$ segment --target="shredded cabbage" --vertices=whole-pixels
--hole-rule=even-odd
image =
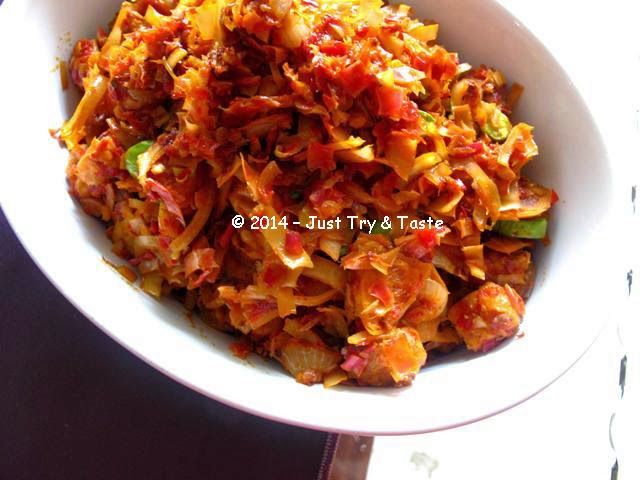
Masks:
[[[122,3],[109,31],[78,42],[68,63],[70,81],[82,91],[82,100],[58,134],[70,153],[67,174],[71,193],[85,211],[104,222],[115,253],[127,264],[115,268],[154,297],[173,294],[215,328],[242,335],[233,352],[245,357],[250,351],[276,360],[301,383],[395,386],[409,384],[426,361],[428,351],[446,352],[458,346],[485,351],[516,331],[536,275],[531,253],[535,241],[511,237],[544,237],[549,211],[558,198],[555,192],[526,178],[522,170],[538,153],[530,124],[512,124],[511,113],[523,90],[518,84],[509,85],[502,72],[482,65],[475,68],[437,43],[438,23],[416,20],[407,5],[389,5],[380,0],[175,0]],[[427,219],[445,222],[435,229],[425,223]],[[309,229],[310,221],[335,227]],[[348,217],[366,225],[351,228]]]

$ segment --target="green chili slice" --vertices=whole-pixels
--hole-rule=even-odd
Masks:
[[[538,218],[536,219],[531,219],[515,221],[503,220],[497,222],[491,230],[504,236],[527,239],[543,239],[546,235],[548,223],[546,218]]]

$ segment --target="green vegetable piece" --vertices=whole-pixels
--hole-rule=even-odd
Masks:
[[[347,245],[342,245],[340,249],[340,257],[341,257],[345,256],[348,252],[349,249]]]
[[[127,150],[125,154],[125,162],[126,168],[132,176],[136,177],[139,175],[138,162],[137,164],[138,156],[147,151],[152,145],[154,141],[148,140],[144,140],[134,145]]]
[[[538,218],[536,219],[531,219],[516,221],[505,220],[497,221],[492,230],[493,231],[504,236],[527,239],[541,239],[546,236],[548,221],[544,218]]]
[[[390,235],[392,231],[392,227],[386,228],[382,226],[382,221],[378,220],[374,226],[371,230],[371,234],[377,234]]]
[[[429,113],[425,111],[419,110],[420,115],[426,124],[425,129],[424,135],[434,135],[437,131],[437,127],[435,118]]]
[[[502,112],[496,108],[495,112],[488,119],[483,127],[483,131],[493,140],[499,142],[503,142],[508,136],[512,128],[509,118]]]
[[[435,118],[429,113],[425,111],[419,110],[419,113],[424,120],[430,123],[435,122]]]
[[[295,201],[298,201],[302,199],[303,197],[303,192],[300,190],[295,189],[290,192],[290,198]]]

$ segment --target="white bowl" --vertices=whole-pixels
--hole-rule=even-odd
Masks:
[[[247,363],[232,356],[228,349],[229,337],[188,321],[180,305],[170,300],[159,302],[132,288],[102,260],[103,256],[114,260],[102,225],[85,215],[68,195],[65,174],[67,155],[48,135],[47,129],[57,127],[70,115],[76,98],[61,91],[57,72],[52,72],[57,57],[68,58],[72,39],[93,35],[98,26],[106,26],[119,5],[117,0],[26,0],[6,2],[0,9],[0,46],[2,54],[0,136],[3,154],[0,193],[3,208],[15,231],[39,267],[66,297],[101,329],[141,358],[174,379],[221,402],[264,417],[310,428],[368,434],[399,434],[437,430],[470,422],[502,411],[534,395],[567,370],[586,350],[596,337],[622,289],[612,280],[613,263],[604,260],[606,233],[614,230],[612,169],[599,134],[584,103],[564,71],[540,42],[502,7],[492,0],[448,0],[412,1],[418,16],[436,19],[441,25],[441,42],[471,64],[485,63],[502,69],[509,79],[525,84],[526,90],[516,115],[534,126],[541,154],[528,169],[529,176],[557,190],[562,200],[554,209],[551,225],[552,245],[537,252],[539,274],[534,294],[528,303],[522,338],[513,339],[487,355],[458,354],[423,370],[410,388],[396,389],[306,387],[296,383],[275,364],[253,357]]]

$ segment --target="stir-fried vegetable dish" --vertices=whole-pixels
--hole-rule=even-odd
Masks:
[[[547,212],[557,199],[556,193],[522,175],[523,167],[539,153],[529,125],[513,121],[511,113],[523,89],[518,84],[508,85],[501,71],[483,66],[472,67],[436,43],[438,24],[414,20],[408,7],[373,0],[140,0],[123,3],[109,30],[76,43],[69,65],[70,78],[83,94],[75,112],[56,134],[69,150],[68,178],[72,194],[87,213],[104,221],[114,252],[126,262],[118,270],[152,296],[174,295],[213,327],[236,335],[231,351],[243,357],[252,352],[277,360],[298,382],[387,386],[409,385],[430,356],[460,348],[484,352],[517,333],[534,280],[533,242],[547,237]],[[330,228],[320,228],[318,222],[342,219]],[[239,215],[246,220],[241,227],[231,221]],[[437,227],[423,220],[441,221]]]

